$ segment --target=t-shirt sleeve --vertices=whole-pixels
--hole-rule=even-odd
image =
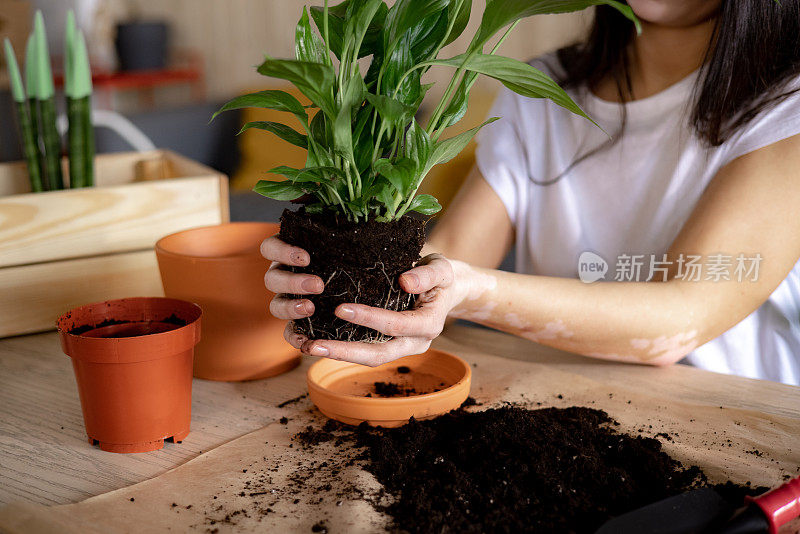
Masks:
[[[498,120],[484,127],[477,136],[476,162],[483,177],[498,195],[504,204],[512,223],[516,227],[520,218],[520,214],[524,213],[527,196],[524,192],[526,184],[522,179],[524,172],[524,158],[519,130],[513,121],[519,120],[519,109],[516,94],[504,88],[499,94],[490,111],[489,117],[500,117]]]
[[[759,114],[731,137],[726,143],[728,147],[723,165],[728,163],[739,157],[787,138],[800,134],[800,89],[800,80],[795,80],[785,91],[794,91],[773,107]]]

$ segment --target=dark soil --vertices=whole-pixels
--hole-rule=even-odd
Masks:
[[[389,398],[394,397],[407,397],[418,394],[414,387],[406,386],[389,382],[374,382],[375,394],[376,396]]]
[[[70,334],[75,335],[80,335],[94,329],[109,326],[123,324],[127,321],[116,320],[114,319],[106,319],[94,325],[85,325],[76,327],[69,331]]]
[[[282,402],[275,407],[279,408],[283,408],[289,405],[297,403],[306,398],[307,398],[308,394],[303,394],[301,395],[293,398]]]
[[[287,243],[306,249],[310,256],[310,266],[303,268],[291,268],[296,272],[307,272],[319,276],[326,283],[323,294],[306,296],[315,304],[315,314],[310,318],[295,322],[295,331],[312,339],[335,339],[347,341],[378,342],[389,339],[374,330],[341,320],[334,315],[335,307],[343,303],[358,303],[400,311],[412,308],[415,302],[414,296],[403,291],[398,284],[398,276],[413,267],[419,259],[424,240],[424,222],[408,216],[396,221],[385,223],[372,220],[365,223],[352,223],[329,214],[319,215],[306,214],[302,209],[297,211],[285,210],[281,218],[280,238]]]
[[[160,320],[147,322],[153,327],[151,328],[142,324],[146,322],[134,322],[114,319],[106,319],[94,325],[83,325],[74,328],[68,332],[73,335],[82,335],[93,330],[110,326],[126,325],[130,323],[132,326],[131,330],[121,329],[112,334],[104,335],[102,337],[112,338],[127,337],[137,337],[172,330],[181,327],[186,326],[187,322],[173,314]]]
[[[484,532],[591,533],[611,517],[708,483],[699,467],[685,467],[661,450],[661,443],[655,439],[618,433],[614,428],[616,423],[603,411],[579,407],[530,410],[512,406],[506,407],[471,413],[462,409],[432,420],[414,421],[398,429],[372,429],[364,425],[357,430],[357,444],[366,447],[366,467],[395,499],[382,510],[394,517],[392,529],[414,533],[453,532]],[[740,505],[745,494],[758,491],[729,483],[720,487],[725,497]]]

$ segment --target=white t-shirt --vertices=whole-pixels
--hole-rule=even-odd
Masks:
[[[707,148],[689,127],[690,102],[697,73],[655,95],[628,103],[625,132],[617,142],[579,163],[551,185],[536,185],[557,178],[577,157],[605,142],[609,138],[591,123],[543,99],[530,99],[503,89],[490,114],[502,118],[482,130],[478,138],[477,163],[483,175],[503,201],[516,231],[516,270],[521,273],[577,278],[580,253],[591,250],[609,263],[605,280],[630,280],[630,266],[642,263],[640,280],[647,280],[651,257],[660,260],[685,223],[710,181],[721,168],[739,156],[800,133],[800,93],[793,95],[754,120],[719,147]],[[695,366],[713,371],[800,385],[800,262],[760,308],[722,335],[693,351],[686,359]],[[585,89],[569,91],[571,97],[612,136],[618,131],[623,105],[601,100]],[[704,278],[727,263],[729,276],[739,276],[748,284],[760,262],[752,251],[719,251],[730,258],[693,260],[703,265],[700,275]],[[552,55],[533,63],[551,74],[559,66]]]

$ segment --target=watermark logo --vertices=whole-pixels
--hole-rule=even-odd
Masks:
[[[580,280],[585,283],[591,283],[603,279],[608,271],[608,263],[602,257],[595,253],[590,251],[585,251],[579,256],[578,275]]]
[[[672,278],[695,282],[704,281],[720,282],[721,281],[754,282],[758,281],[760,266],[763,258],[760,254],[746,255],[742,253],[737,255],[713,254],[708,256],[681,254],[670,260],[667,255],[622,254],[617,257],[612,280],[620,282],[658,281],[667,281],[672,273]],[[578,275],[580,280],[588,284],[603,279],[609,269],[608,263],[596,253],[586,250],[579,256]]]

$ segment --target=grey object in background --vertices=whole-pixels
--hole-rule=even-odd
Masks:
[[[165,68],[167,63],[169,28],[166,22],[156,21],[133,21],[117,24],[115,44],[119,63],[119,70],[124,71],[159,70]]]

